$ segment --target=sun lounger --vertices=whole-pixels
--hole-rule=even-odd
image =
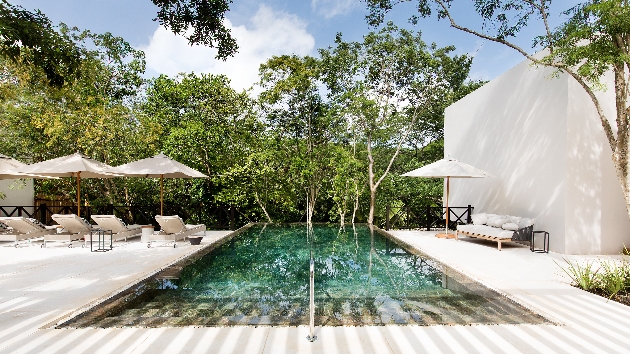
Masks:
[[[36,239],[40,239],[46,235],[56,233],[56,228],[52,227],[47,227],[43,225],[36,220],[22,217],[0,217],[0,222],[9,227],[9,229],[3,229],[3,231],[0,235],[0,241],[14,242],[16,248],[22,243],[27,243]]]
[[[61,232],[44,236],[44,244],[41,246],[45,248],[48,242],[64,242],[69,243],[68,247],[73,247],[73,242],[90,235],[90,231],[95,230],[95,228],[88,222],[75,214],[53,214],[52,219],[64,228],[61,231]]]
[[[204,224],[196,225],[186,225],[178,215],[170,216],[161,216],[159,215],[155,217],[161,228],[160,232],[155,232],[149,239],[147,247],[151,247],[153,242],[160,242],[173,243],[173,247],[176,247],[176,242],[192,235],[205,235],[206,227]]]
[[[98,224],[99,228],[106,230],[110,230],[112,233],[112,242],[116,241],[121,240],[127,241],[127,238],[136,237],[141,235],[142,227],[143,225],[134,224],[132,225],[127,225],[121,220],[114,215],[92,215],[91,218]],[[85,238],[85,245],[90,241],[90,233]]]

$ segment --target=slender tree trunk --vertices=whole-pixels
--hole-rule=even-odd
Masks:
[[[614,66],[616,110],[617,138],[613,149],[612,158],[615,166],[618,179],[620,182],[626,205],[626,211],[630,219],[630,183],[628,171],[629,156],[630,150],[630,108],[627,104],[628,96],[627,66],[623,63],[619,63]]]
[[[352,216],[352,224],[354,225],[356,218],[356,213],[359,207],[359,195],[358,182],[357,184],[355,180],[354,186],[355,184],[355,195],[354,206]]]
[[[272,220],[269,215],[265,207],[261,201],[257,192],[256,190],[255,193],[255,197],[256,201],[259,205],[263,211],[266,217],[267,217],[268,223],[272,223]]]

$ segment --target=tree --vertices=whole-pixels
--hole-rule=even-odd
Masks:
[[[81,62],[81,51],[69,37],[63,32],[57,32],[53,27],[49,19],[43,14],[39,10],[33,13],[19,6],[9,4],[6,0],[0,0],[0,56],[10,59],[14,64],[21,63],[28,65],[33,65],[41,68],[46,75],[49,84],[56,87],[60,87],[64,85],[67,76],[75,74]]]
[[[427,17],[436,11],[438,19],[447,19],[452,27],[479,37],[505,45],[517,51],[536,65],[551,67],[567,74],[578,82],[590,98],[596,109],[612,153],[612,158],[626,203],[627,214],[630,218],[630,107],[629,103],[630,65],[630,8],[628,0],[589,0],[562,13],[571,17],[566,22],[555,29],[549,25],[549,0],[508,0],[504,1],[486,0],[475,1],[476,12],[483,18],[483,29],[494,29],[494,33],[463,26],[456,21],[451,12],[452,0],[417,0],[420,17]],[[510,40],[533,20],[538,20],[543,26],[543,32],[533,40],[533,48],[544,48],[546,55],[542,58],[533,56]],[[615,120],[611,120],[606,116],[601,103],[595,92],[603,86],[600,81],[604,73],[611,70],[614,76],[616,112]],[[368,20],[372,25],[383,21],[384,16],[396,3],[391,0],[366,0],[370,13]]]
[[[287,170],[291,172],[292,184],[299,186],[296,197],[302,193],[306,193],[306,211],[307,221],[311,222],[322,188],[329,184],[334,170],[335,151],[333,144],[341,126],[341,120],[324,100],[320,92],[320,87],[323,86],[321,60],[309,56],[303,57],[285,55],[271,58],[260,67],[261,85],[265,90],[259,95],[267,123],[277,143],[276,150],[281,153]]]
[[[98,35],[87,32],[78,32],[64,27],[65,35],[80,52],[79,63],[74,73],[64,77],[64,85],[60,87],[50,85],[46,74],[39,66],[20,63],[0,58],[0,139],[4,153],[18,157],[29,162],[36,162],[68,154],[78,150],[98,160],[111,164],[121,163],[153,143],[154,134],[146,130],[141,117],[134,115],[128,101],[131,97],[135,96],[139,87],[143,82],[141,75],[144,69],[144,55],[130,48],[128,43],[110,34]],[[118,192],[117,185],[110,180],[87,180],[85,186],[96,198],[111,203],[126,194]],[[52,195],[62,195],[72,200],[76,189],[63,180],[36,180],[36,191]]]
[[[223,75],[199,74],[190,73],[171,78],[163,75],[151,81],[146,92],[146,99],[140,106],[143,115],[148,118],[160,133],[158,148],[177,160],[210,176],[210,180],[184,181],[172,181],[173,184],[188,184],[185,188],[172,189],[173,199],[180,198],[180,204],[188,203],[192,195],[197,200],[229,203],[233,204],[246,202],[246,185],[230,182],[239,181],[234,172],[250,152],[249,148],[261,128],[252,113],[253,102],[245,92],[238,92],[231,88],[229,80]]]
[[[216,47],[218,50],[216,58],[224,60],[236,53],[238,49],[237,43],[231,35],[231,31],[224,26],[225,12],[229,10],[229,4],[233,1],[229,0],[151,0],[154,4],[160,7],[156,20],[167,28],[179,35],[185,35],[188,40],[190,45],[199,44],[205,45],[209,47]],[[192,33],[188,34],[189,28],[192,29]]]
[[[62,25],[57,31],[47,16],[38,10],[31,12],[18,5],[12,5],[6,0],[0,0],[0,56],[7,58],[18,64],[34,65],[45,71],[50,86],[63,87],[67,77],[75,74],[81,61],[81,49],[68,35],[66,27]],[[186,36],[190,45],[203,45],[219,49],[215,58],[224,60],[237,52],[238,47],[229,30],[223,25],[225,12],[229,10],[230,0],[151,0],[160,8],[155,19],[176,34]],[[188,34],[191,28],[193,33]]]
[[[451,101],[455,91],[464,84],[472,60],[466,56],[449,56],[455,47],[438,48],[435,44],[428,46],[421,39],[420,35],[397,27],[390,23],[378,33],[372,32],[365,36],[363,43],[345,43],[339,34],[336,40],[336,47],[319,51],[327,69],[327,81],[331,94],[343,110],[347,119],[366,150],[368,187],[370,192],[370,206],[367,221],[371,225],[374,220],[377,190],[390,171],[399,153],[408,143],[412,130],[421,135],[424,124],[418,124],[418,119],[436,117],[427,113],[436,105]],[[430,134],[425,134],[425,144],[431,143]]]

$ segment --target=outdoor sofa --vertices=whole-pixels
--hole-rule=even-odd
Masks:
[[[153,242],[173,243],[173,247],[176,247],[176,242],[178,241],[194,235],[202,237],[205,236],[206,227],[204,224],[194,225],[185,224],[181,218],[177,215],[171,216],[165,216],[157,215],[155,218],[160,226],[161,230],[152,234],[149,238],[147,246],[150,248]]]
[[[0,241],[4,241],[13,242],[16,248],[22,243],[28,243],[34,240],[43,238],[46,235],[57,233],[56,227],[48,227],[42,224],[38,220],[22,217],[0,217],[0,222],[8,227],[3,229],[0,233]]]
[[[91,217],[101,230],[107,230],[112,232],[112,242],[122,240],[126,242],[128,238],[137,237],[141,235],[142,225],[137,224],[127,225],[120,219],[114,215],[92,215]],[[90,234],[85,235],[85,245],[92,240]]]
[[[523,241],[532,242],[533,227],[535,219],[504,215],[480,213],[471,215],[472,224],[461,225],[457,225],[456,238],[460,235],[494,241],[498,243],[498,250],[501,251],[502,243],[506,242]]]

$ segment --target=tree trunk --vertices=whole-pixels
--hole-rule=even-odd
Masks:
[[[370,204],[368,217],[367,222],[369,226],[373,225],[374,215],[375,211],[376,189],[378,186],[378,184],[375,185],[374,178],[374,169],[373,171],[374,164],[374,160],[372,155],[371,144],[371,137],[368,137],[367,143],[368,161],[368,180],[370,191]]]
[[[269,215],[266,209],[262,203],[258,195],[257,191],[255,191],[255,197],[256,201],[259,205],[263,211],[268,220],[269,223],[272,223],[272,220]]]

